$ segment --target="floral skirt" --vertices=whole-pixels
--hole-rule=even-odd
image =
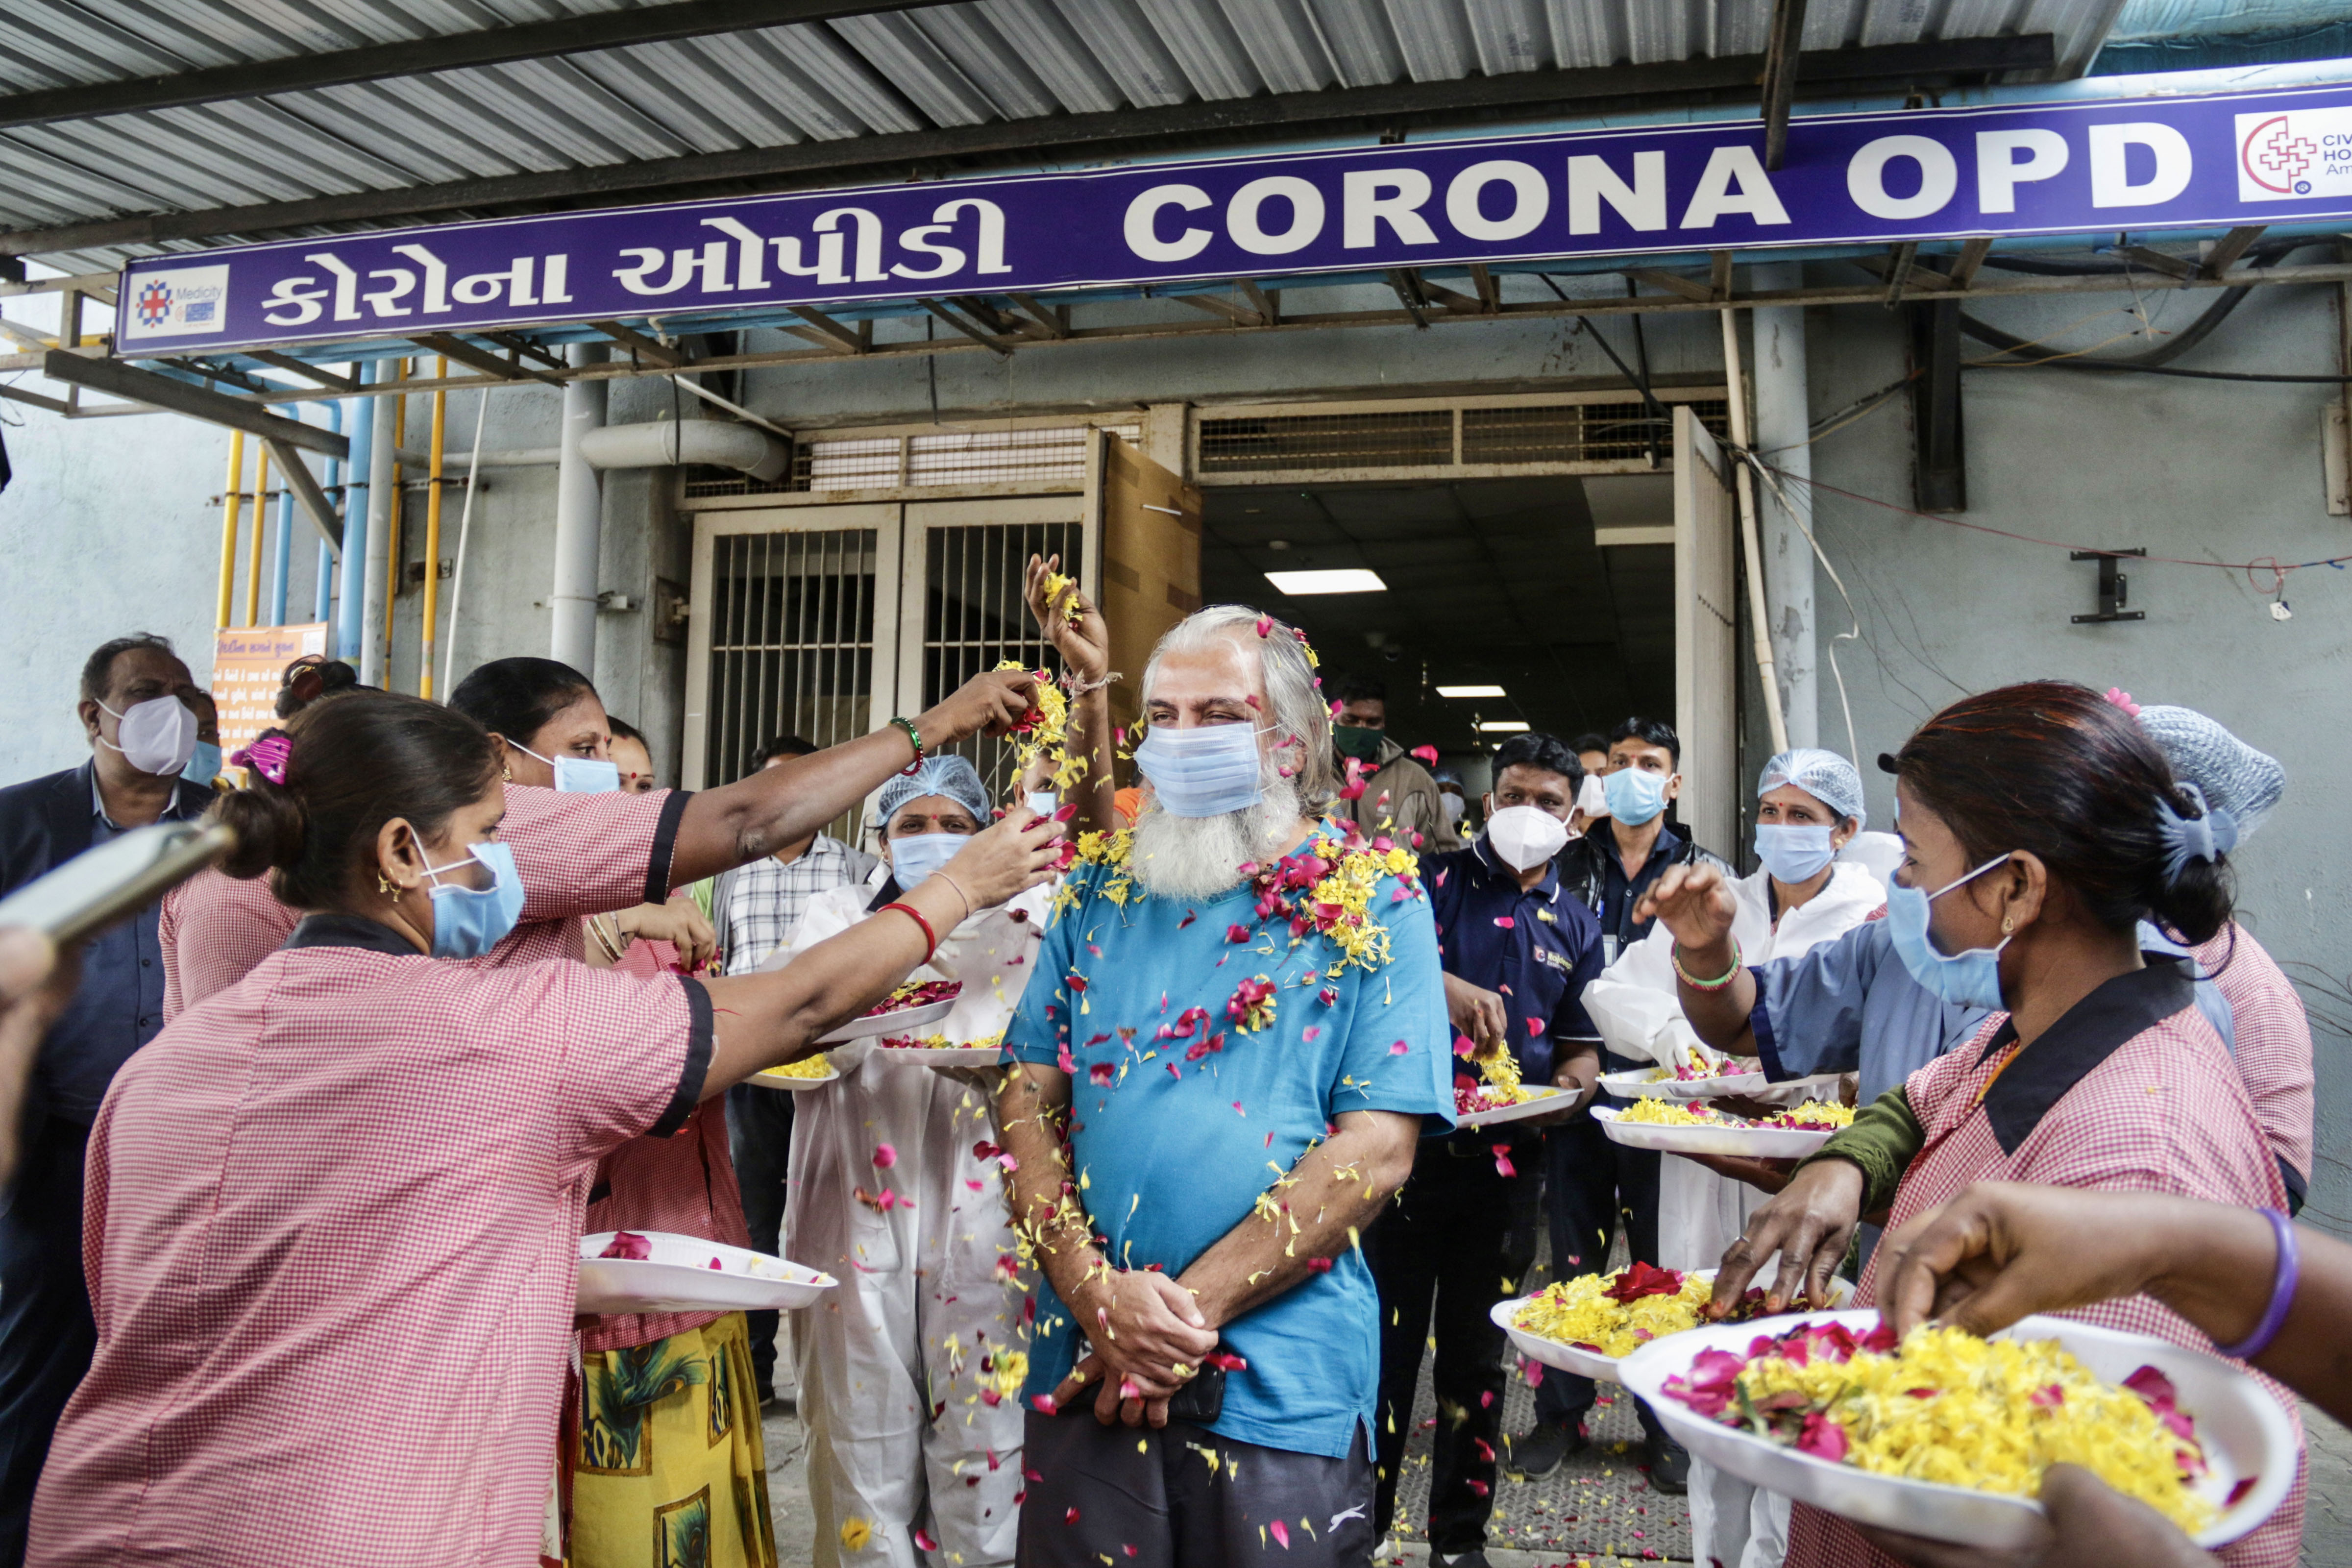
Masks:
[[[646,1345],[586,1353],[563,1437],[564,1477],[569,1500],[566,1562],[573,1568],[775,1568],[776,1559],[767,1490],[761,1424],[745,1317],[739,1311]]]

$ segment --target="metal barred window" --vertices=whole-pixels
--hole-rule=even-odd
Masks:
[[[698,468],[684,488],[688,497],[783,493],[813,493],[1006,483],[1077,483],[1084,479],[1090,437],[1098,426],[1133,442],[1140,437],[1140,425],[1132,423],[991,431],[946,430],[915,435],[796,440],[789,470],[775,480],[764,481]]]
[[[1671,454],[1672,416],[1658,417],[1641,401],[1626,401],[1273,415],[1203,416],[1199,425],[1198,471],[1202,475],[1362,469],[1394,469],[1640,461],[1654,451]],[[1727,426],[1727,405],[1722,398],[1691,403],[1706,427],[1721,435]]]
[[[922,677],[923,701],[934,704],[971,677],[1013,658],[1031,668],[1059,669],[1055,656],[1027,613],[1024,596],[1025,566],[1030,555],[1060,555],[1065,574],[1080,575],[1082,529],[1076,522],[934,526],[926,531]],[[972,761],[994,799],[1002,803],[1015,786],[1012,747],[1007,742],[981,736],[953,748]]]
[[[706,779],[712,784],[729,783],[749,773],[754,750],[772,736],[793,733],[823,748],[863,735],[871,728],[877,533],[874,530],[722,534],[712,539],[715,605],[709,658]],[[853,807],[826,830],[855,844],[858,813]]]

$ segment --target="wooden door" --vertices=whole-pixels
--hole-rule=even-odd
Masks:
[[[1112,668],[1124,676],[1110,690],[1114,721],[1131,726],[1140,712],[1141,679],[1150,654],[1160,637],[1183,617],[1201,607],[1202,503],[1200,490],[1118,437],[1100,431],[1088,465],[1087,491],[1094,534],[1100,539],[1098,576],[1087,584],[1109,623]]]
[[[1682,742],[1680,817],[1701,846],[1736,860],[1738,850],[1737,716],[1736,603],[1734,596],[1735,503],[1720,447],[1688,405],[1675,409],[1675,566],[1676,726]]]

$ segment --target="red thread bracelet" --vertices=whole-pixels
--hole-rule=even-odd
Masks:
[[[896,910],[906,915],[916,922],[924,933],[929,945],[923,963],[928,963],[936,952],[938,939],[931,924],[921,913],[907,903],[895,900],[883,906],[884,911]]]

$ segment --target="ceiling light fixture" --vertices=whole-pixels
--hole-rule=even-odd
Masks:
[[[1482,721],[1477,726],[1482,733],[1517,733],[1529,731],[1531,726],[1528,721],[1513,720]]]
[[[1287,596],[1381,592],[1387,591],[1387,585],[1376,573],[1367,569],[1351,568],[1272,572],[1263,574],[1278,591]]]
[[[1434,689],[1440,697],[1449,699],[1499,699],[1507,696],[1504,687],[1492,684],[1469,684],[1465,685],[1439,685]]]

